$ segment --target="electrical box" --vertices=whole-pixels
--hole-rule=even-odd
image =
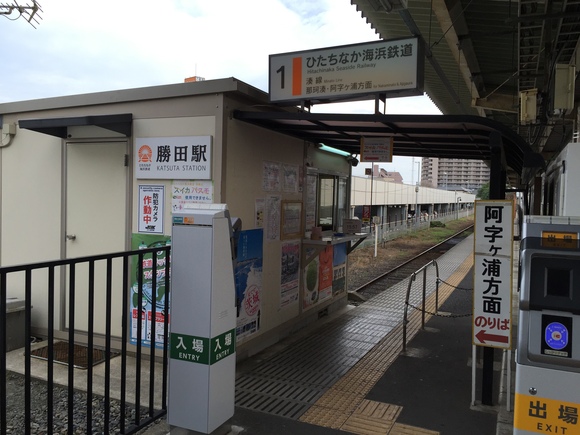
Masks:
[[[223,204],[194,204],[194,208],[173,214],[171,259],[170,326],[168,423],[172,426],[208,434],[224,424],[234,413],[235,389],[235,339],[236,317],[234,274],[234,232],[227,207]]]
[[[13,123],[6,123],[2,125],[2,133],[4,134],[8,134],[14,136],[16,133],[16,125]]]
[[[575,65],[557,64],[554,71],[554,91],[553,110],[570,110],[574,108],[575,80],[576,80]]]

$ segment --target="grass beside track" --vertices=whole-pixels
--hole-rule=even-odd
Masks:
[[[390,240],[378,244],[376,251],[373,245],[359,247],[350,253],[348,257],[348,289],[352,290],[367,282],[399,264],[408,260],[456,234],[463,231],[472,232],[473,216],[447,222],[443,227],[431,227],[409,232]]]
[[[408,239],[410,241],[415,241],[419,240],[427,245],[433,246],[443,241],[464,229],[469,234],[474,230],[468,229],[473,223],[473,216],[462,218],[461,219],[447,222],[444,227],[432,227],[416,231],[406,235],[399,239],[400,240]]]

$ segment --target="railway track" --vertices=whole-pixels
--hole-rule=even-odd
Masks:
[[[463,239],[468,236],[469,231],[473,229],[473,224],[432,247],[392,268],[362,285],[353,291],[349,291],[349,301],[354,305],[360,304],[386,290],[392,286],[409,277],[416,271],[430,262],[438,258]]]

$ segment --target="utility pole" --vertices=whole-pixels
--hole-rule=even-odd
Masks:
[[[417,165],[417,180],[415,188],[415,194],[416,192],[415,199],[415,225],[416,227],[420,225],[420,216],[418,208],[418,198],[420,174],[420,167],[419,169],[420,162],[413,162],[414,164],[416,163]]]

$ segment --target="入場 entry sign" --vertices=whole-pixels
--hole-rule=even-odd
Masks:
[[[508,200],[475,201],[474,260],[474,277],[473,334],[472,339],[474,345],[506,349],[511,349],[511,326],[513,251],[513,225],[514,209],[513,202]]]

